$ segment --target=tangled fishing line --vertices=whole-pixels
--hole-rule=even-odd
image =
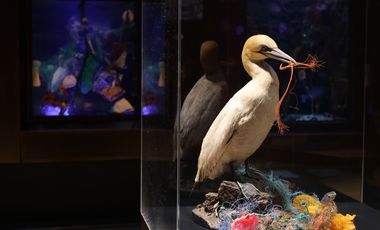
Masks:
[[[317,57],[312,55],[308,55],[307,59],[303,62],[291,63],[285,66],[282,63],[278,69],[283,70],[290,69],[290,79],[288,83],[285,91],[278,103],[276,108],[277,120],[277,124],[279,131],[281,135],[285,133],[289,128],[288,126],[281,121],[281,106],[285,98],[289,93],[290,91],[290,87],[293,81],[294,69],[294,68],[299,69],[310,69],[314,71],[322,67],[324,63],[320,61],[318,61]]]

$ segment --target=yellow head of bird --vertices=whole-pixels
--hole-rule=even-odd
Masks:
[[[255,35],[250,37],[245,43],[242,54],[242,58],[243,62],[248,59],[251,62],[260,62],[268,58],[276,59],[282,62],[289,63],[297,63],[294,59],[278,48],[277,44],[273,39],[266,35],[258,34],[260,35]]]

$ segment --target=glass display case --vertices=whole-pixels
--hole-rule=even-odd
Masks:
[[[376,114],[372,103],[368,102],[370,85],[364,83],[374,77],[368,73],[367,4],[349,0],[316,1],[308,0],[223,0],[211,1],[199,0],[159,1],[147,0],[142,3],[143,46],[142,81],[143,86],[142,101],[150,100],[147,76],[155,71],[154,84],[164,83],[166,97],[159,101],[168,108],[157,116],[142,116],[141,181],[141,212],[148,229],[355,229],[379,229],[380,221],[377,177],[379,165],[375,144],[376,138],[370,128]],[[156,55],[146,58],[145,53],[153,53],[163,48],[163,56]],[[143,110],[149,111],[148,103],[142,103]],[[156,31],[156,26],[162,23],[164,30]],[[166,77],[161,78],[163,65]],[[158,99],[161,93],[152,90]]]

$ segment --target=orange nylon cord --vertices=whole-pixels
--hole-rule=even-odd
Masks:
[[[277,105],[276,109],[277,119],[277,124],[279,131],[279,132],[282,136],[289,128],[288,126],[281,121],[281,106],[286,96],[289,94],[290,86],[293,80],[294,70],[294,68],[301,69],[310,69],[315,70],[321,67],[323,67],[323,63],[317,60],[316,56],[308,55],[308,57],[304,63],[300,62],[295,63],[297,64],[291,63],[285,66],[284,67],[282,62],[279,68],[281,70],[291,69],[290,70],[290,79],[287,85],[286,89],[284,93],[280,99],[278,104]]]

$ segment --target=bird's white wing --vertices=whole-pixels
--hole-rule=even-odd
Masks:
[[[242,98],[242,94],[237,93],[225,106],[214,121],[206,135],[203,141],[200,155],[198,161],[198,170],[195,182],[202,181],[207,178],[212,179],[217,175],[221,175],[223,168],[220,161],[224,153],[226,148],[241,125],[242,127],[248,119],[247,119],[252,113],[252,111],[256,110],[261,102],[261,99],[245,100]]]
[[[218,162],[221,158],[228,144],[232,138],[238,127],[241,112],[237,107],[230,103],[228,103],[222,110],[214,121],[206,135],[203,141],[200,155],[198,161],[198,170],[195,182],[202,181],[210,176],[215,168]]]

